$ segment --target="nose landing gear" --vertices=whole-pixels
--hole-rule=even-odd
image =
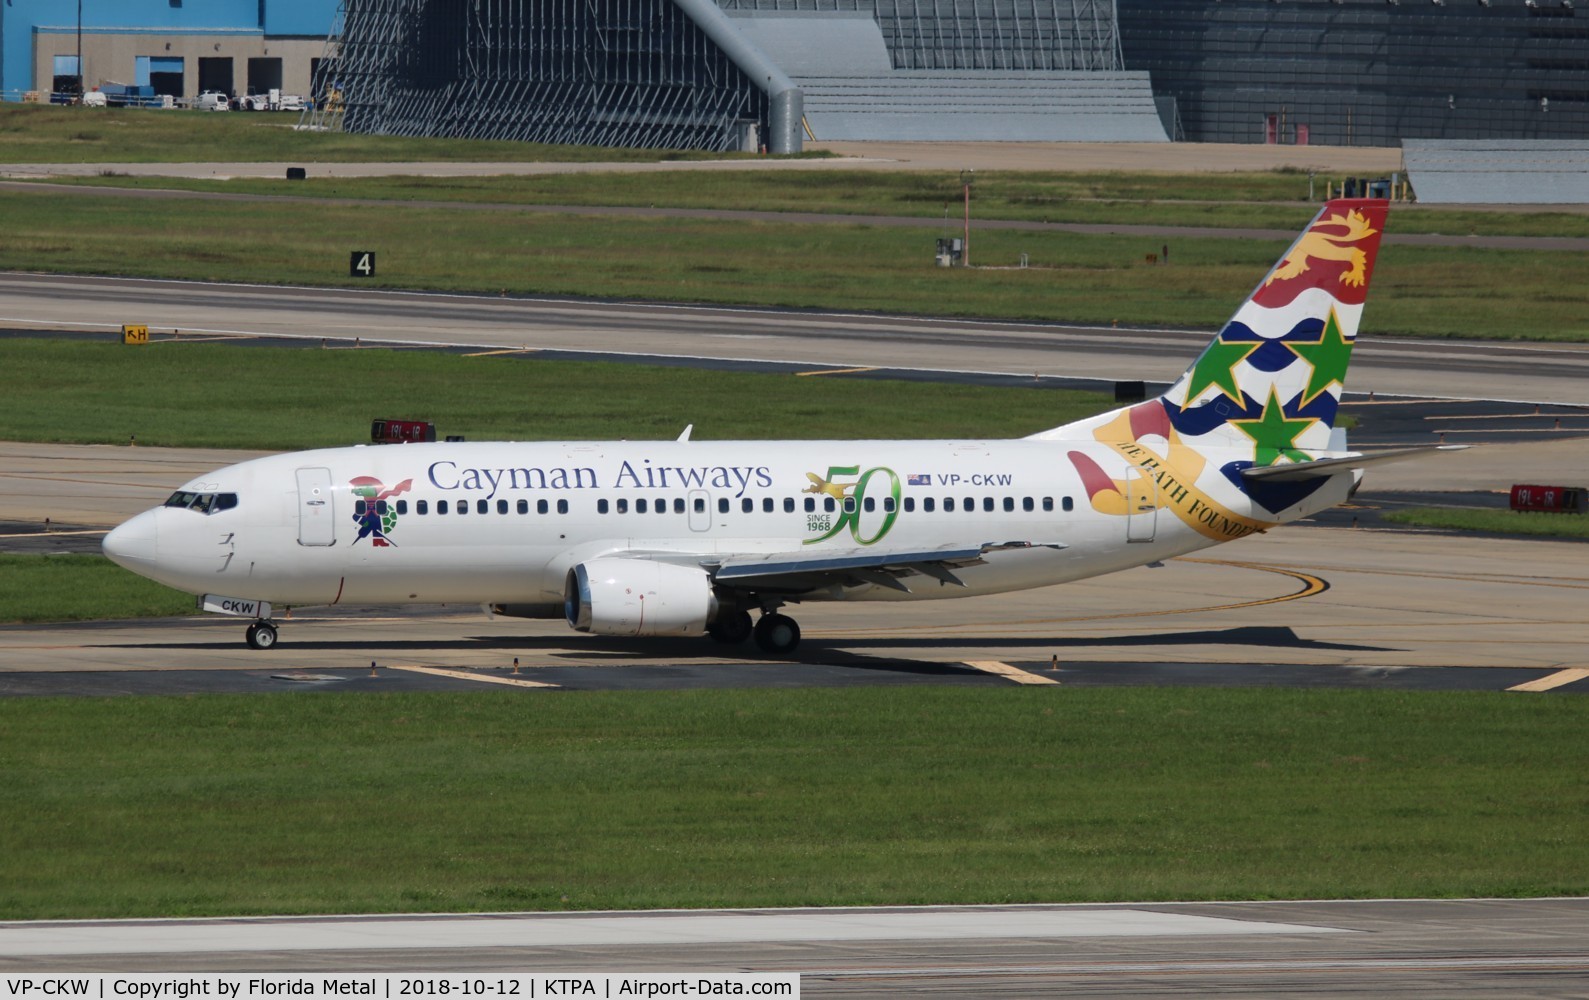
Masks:
[[[278,631],[276,625],[269,621],[256,621],[247,628],[245,636],[246,643],[250,648],[258,650],[266,650],[274,647],[278,638]]]

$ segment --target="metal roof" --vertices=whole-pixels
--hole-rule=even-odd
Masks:
[[[1589,140],[1406,140],[1402,141],[1404,162],[1419,202],[1433,204],[1589,204]]]

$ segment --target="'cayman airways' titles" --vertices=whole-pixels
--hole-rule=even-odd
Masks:
[[[440,490],[486,491],[485,499],[493,499],[499,491],[601,489],[608,485],[594,467],[575,467],[459,468],[453,461],[438,461],[428,466],[427,475],[431,485]],[[645,459],[638,466],[626,460],[620,463],[610,482],[610,487],[620,489],[674,489],[707,488],[736,491],[734,495],[740,498],[752,485],[765,489],[774,485],[769,467],[711,466],[658,466]]]

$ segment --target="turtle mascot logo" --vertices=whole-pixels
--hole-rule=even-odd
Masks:
[[[406,479],[388,491],[380,480],[370,476],[360,476],[349,481],[353,493],[361,499],[356,503],[353,518],[360,528],[354,543],[368,537],[373,547],[395,547],[388,537],[395,527],[398,516],[394,506],[385,502],[389,499],[407,492],[412,487],[412,479]]]

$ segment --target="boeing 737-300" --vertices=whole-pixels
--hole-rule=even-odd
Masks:
[[[801,637],[787,607],[811,601],[903,601],[986,595],[1075,581],[1179,556],[1315,514],[1348,498],[1368,464],[1404,457],[1411,449],[1368,456],[1350,452],[1335,419],[1388,208],[1380,199],[1330,201],[1191,366],[1159,397],[1016,440],[691,441],[527,443],[435,443],[346,447],[277,455],[226,467],[181,486],[164,505],[133,517],[104,538],[105,554],[133,572],[198,596],[201,609],[248,618],[248,645],[264,650],[278,641],[273,608],[312,605],[482,604],[496,614],[564,619],[576,630],[610,636],[709,636],[727,644],[753,639],[766,653],[789,653]]]

